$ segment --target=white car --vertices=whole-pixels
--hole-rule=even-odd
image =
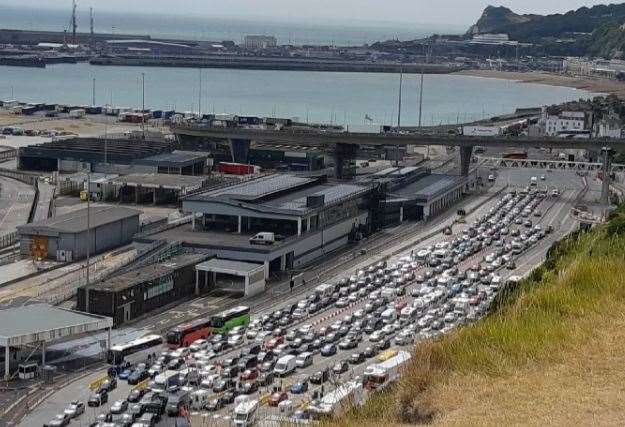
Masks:
[[[75,418],[80,415],[84,413],[85,409],[85,406],[83,402],[79,401],[72,401],[66,408],[63,413],[71,418]]]
[[[231,347],[239,345],[243,343],[244,339],[242,335],[233,335],[228,338],[228,343]]]
[[[193,342],[189,347],[190,351],[195,353],[196,352],[206,349],[208,345],[208,341],[204,339],[198,339]]]
[[[350,303],[348,299],[346,298],[340,298],[336,301],[335,305],[340,308],[347,307],[349,304]]]

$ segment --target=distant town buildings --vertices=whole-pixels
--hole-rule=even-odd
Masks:
[[[474,44],[497,45],[516,45],[519,43],[516,41],[510,40],[509,35],[502,33],[486,33],[482,34],[475,34],[468,44]]]
[[[573,57],[569,57],[563,60],[563,72],[569,74],[583,76],[596,76],[612,78],[617,78],[621,74],[625,74],[625,61],[616,59],[607,60],[603,59],[593,59]]]
[[[246,35],[244,38],[244,47],[247,49],[266,49],[273,48],[277,47],[277,41],[276,37],[272,36],[256,35]]]

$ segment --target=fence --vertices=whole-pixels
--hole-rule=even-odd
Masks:
[[[13,232],[0,236],[0,249],[6,248],[7,247],[12,246],[17,243],[18,239],[18,235],[17,232]]]

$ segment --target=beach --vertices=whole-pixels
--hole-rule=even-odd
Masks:
[[[621,98],[625,98],[625,82],[586,76],[578,77],[542,72],[513,72],[490,70],[464,70],[454,74],[478,77],[491,78],[510,80],[526,83],[543,84],[551,86],[569,87],[596,93],[614,94]]]

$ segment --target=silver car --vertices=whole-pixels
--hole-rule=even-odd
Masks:
[[[64,414],[70,417],[71,418],[75,418],[84,413],[85,411],[85,406],[83,402],[79,401],[73,401],[64,409]]]

